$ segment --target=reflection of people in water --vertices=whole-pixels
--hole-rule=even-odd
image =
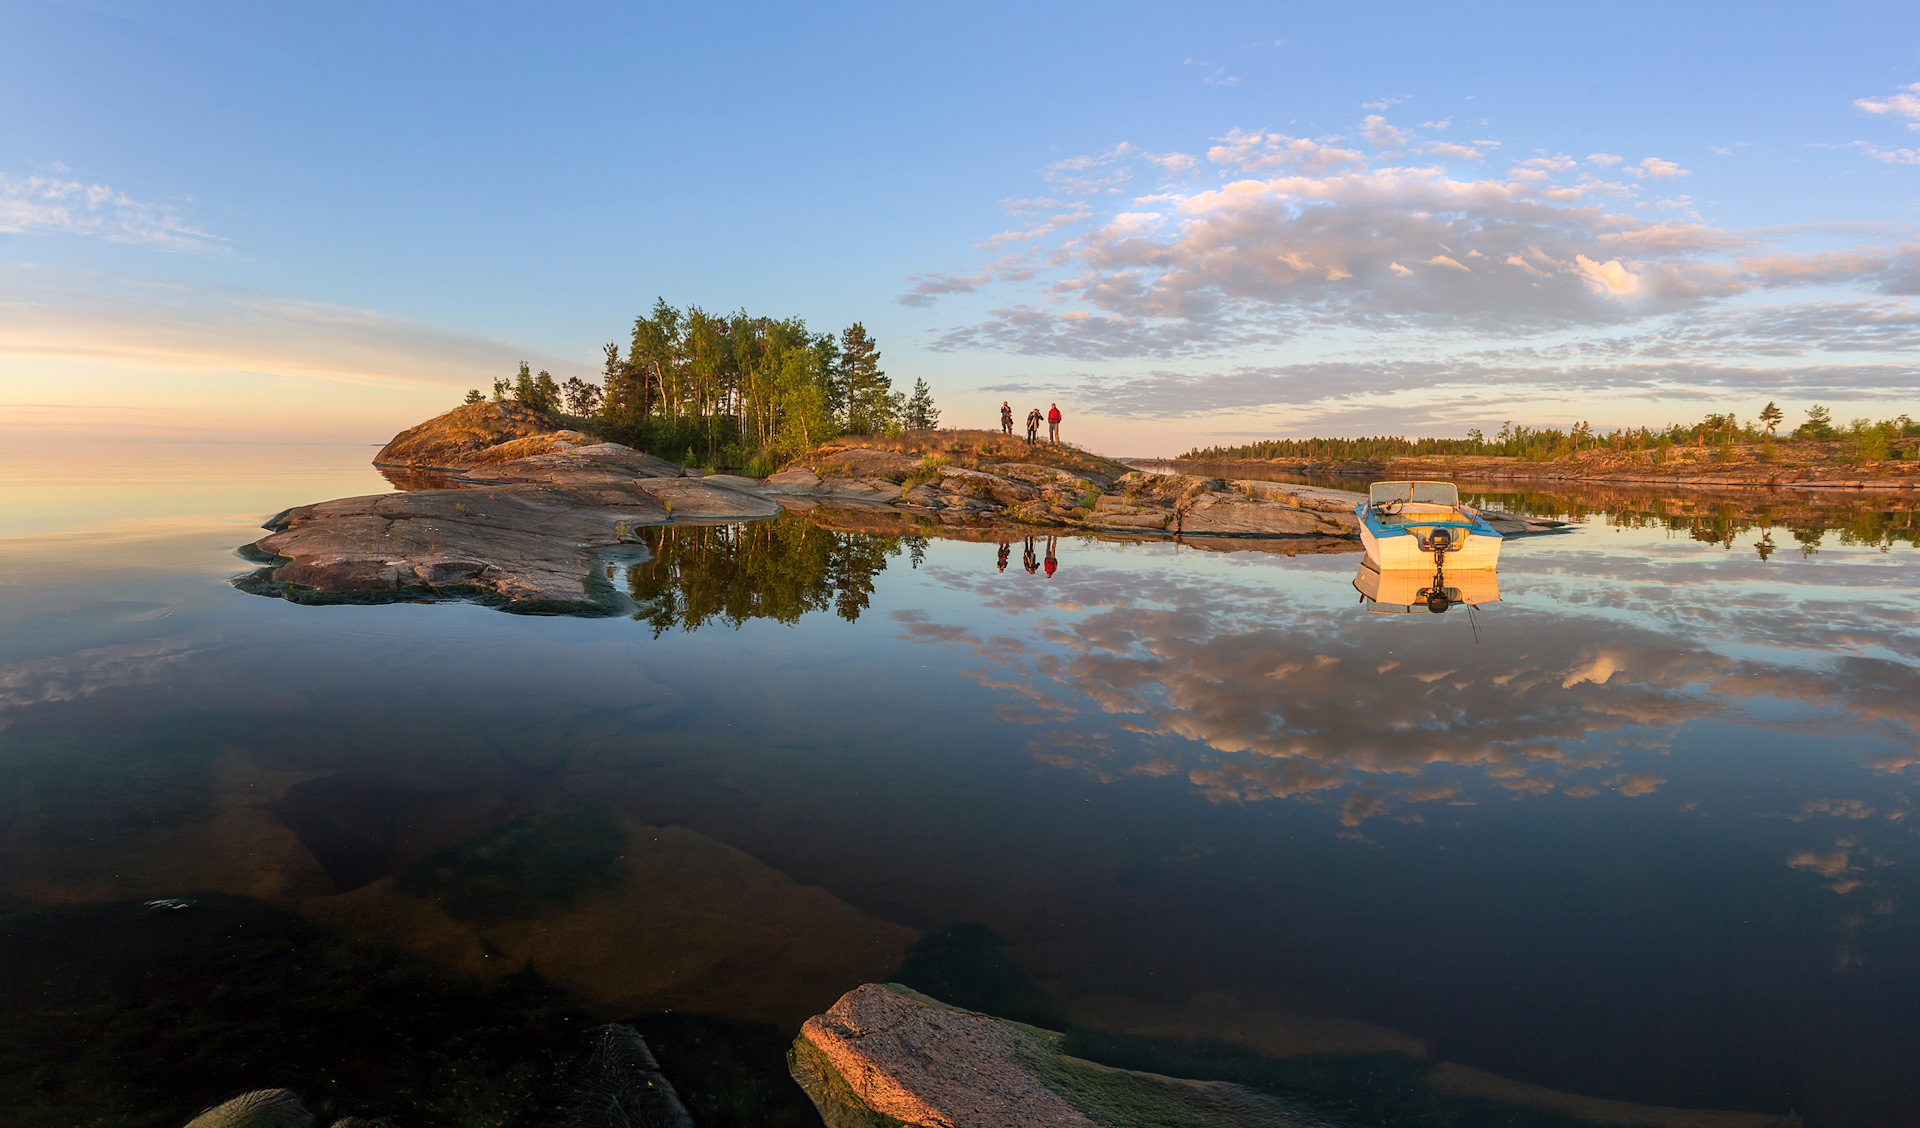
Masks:
[[[1046,575],[1051,578],[1057,570],[1056,544],[1057,538],[1049,536],[1044,563]]]
[[[1029,574],[1035,573],[1039,567],[1039,560],[1036,553],[1034,538],[1030,536],[1025,539],[1023,554],[1023,565]]]
[[[1010,555],[1010,542],[1002,542],[998,545],[997,562],[998,571],[1004,573],[1008,566]]]

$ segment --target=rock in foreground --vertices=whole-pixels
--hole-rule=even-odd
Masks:
[[[952,1007],[903,986],[867,984],[845,994],[830,1010],[807,1021],[788,1056],[792,1074],[813,1100],[828,1128],[896,1128],[901,1125],[958,1128],[1099,1128],[1202,1125],[1218,1128],[1307,1128],[1325,1123],[1280,1100],[1236,1084],[1184,1080],[1112,1068],[1063,1055],[1057,1033]]]

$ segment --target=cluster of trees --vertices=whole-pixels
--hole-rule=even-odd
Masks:
[[[1732,414],[1709,414],[1696,423],[1603,431],[1581,421],[1566,429],[1531,427],[1509,421],[1491,438],[1472,428],[1464,439],[1399,437],[1280,439],[1229,447],[1196,448],[1179,457],[1196,461],[1235,459],[1297,460],[1301,462],[1374,461],[1413,456],[1495,455],[1547,460],[1586,450],[1661,451],[1677,446],[1732,448],[1737,442],[1759,443],[1770,451],[1785,412],[1770,401],[1755,420],[1744,424]],[[1920,457],[1920,452],[1901,442],[1920,435],[1920,425],[1906,415],[1887,420],[1856,419],[1843,427],[1835,424],[1827,408],[1816,404],[1807,410],[1805,421],[1791,431],[1791,440],[1849,439],[1851,453],[1861,461],[1878,461],[1893,457]]]
[[[911,394],[896,391],[880,364],[878,344],[858,321],[837,335],[813,332],[800,318],[777,319],[745,313],[713,314],[693,305],[682,311],[660,300],[650,312],[637,318],[628,343],[607,343],[601,383],[572,378],[561,385],[544,371],[534,375],[523,361],[517,378],[494,381],[493,399],[518,401],[545,411],[563,411],[589,422],[601,435],[677,460],[756,469],[842,433],[875,434],[936,427],[940,416],[925,380],[917,380]],[[467,403],[484,399],[477,389],[468,393]]]

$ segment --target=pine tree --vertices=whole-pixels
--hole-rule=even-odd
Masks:
[[[547,371],[543,370],[537,374],[533,384],[534,396],[529,405],[540,411],[551,412],[559,408],[561,395],[559,385]]]
[[[1816,439],[1826,439],[1834,437],[1835,432],[1828,409],[1816,403],[1806,411],[1806,422],[1796,429],[1794,433],[1795,437],[1802,437]]]
[[[881,433],[897,420],[897,399],[891,395],[891,381],[878,366],[879,354],[876,343],[868,335],[862,323],[856,322],[842,333],[840,350],[841,381],[844,391],[849,432],[859,434]]]
[[[1767,433],[1771,436],[1784,417],[1784,413],[1773,401],[1769,401],[1758,415],[1758,421],[1764,426]]]
[[[937,427],[940,413],[935,407],[930,389],[924,379],[916,378],[912,394],[907,400],[904,409],[904,425],[909,429],[932,429]]]
[[[479,389],[470,389],[463,400],[463,404],[471,404],[484,402],[486,398]]]

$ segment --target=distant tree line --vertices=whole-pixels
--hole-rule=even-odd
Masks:
[[[694,305],[680,311],[660,299],[649,313],[637,318],[625,349],[616,341],[605,345],[602,378],[598,383],[573,377],[562,384],[522,362],[516,378],[495,380],[492,398],[576,416],[603,436],[681,462],[720,465],[757,471],[841,433],[889,434],[938,426],[939,414],[925,380],[916,380],[911,394],[896,391],[880,364],[878,344],[859,321],[836,335],[812,332],[802,319],[711,314]],[[468,392],[466,403],[487,398],[478,389]]]
[[[1603,431],[1581,421],[1565,429],[1527,426],[1509,421],[1491,438],[1472,428],[1465,438],[1410,438],[1402,437],[1275,439],[1236,446],[1194,448],[1179,457],[1191,461],[1251,459],[1309,462],[1375,462],[1397,457],[1489,455],[1544,461],[1588,450],[1652,451],[1657,461],[1667,449],[1687,446],[1717,448],[1729,454],[1738,443],[1760,444],[1762,458],[1771,458],[1785,412],[1770,401],[1753,422],[1743,423],[1732,414],[1709,414],[1698,422],[1670,424],[1664,428],[1623,428]],[[1817,404],[1807,409],[1805,421],[1791,431],[1788,440],[1846,440],[1846,452],[1858,461],[1882,461],[1891,458],[1920,458],[1920,446],[1905,441],[1920,436],[1920,425],[1905,414],[1889,420],[1856,419],[1844,426],[1834,424],[1828,409]]]

